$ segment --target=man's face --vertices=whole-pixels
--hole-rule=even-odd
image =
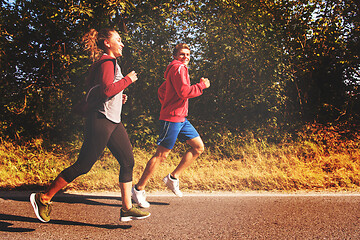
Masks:
[[[183,48],[185,49],[183,49],[179,50],[177,54],[176,55],[175,57],[174,55],[174,59],[180,61],[186,65],[188,65],[188,64],[190,60],[190,51],[191,50]]]

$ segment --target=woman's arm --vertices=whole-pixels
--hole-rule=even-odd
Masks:
[[[114,81],[114,74],[115,76],[114,65],[115,63],[112,61],[107,61],[103,63],[102,63],[100,67],[100,74],[101,84],[103,92],[106,97],[111,97],[117,94],[123,90],[127,87],[132,83],[137,80],[137,77],[133,75],[136,74],[134,71],[130,73],[119,81],[115,82]]]

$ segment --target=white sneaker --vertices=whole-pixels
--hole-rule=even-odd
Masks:
[[[132,191],[132,198],[138,205],[139,206],[143,208],[148,208],[150,207],[150,203],[146,201],[146,197],[145,190],[143,190],[139,191],[135,189],[135,186],[133,186]]]
[[[183,196],[183,194],[179,189],[179,181],[177,178],[176,180],[172,179],[171,178],[169,173],[164,179],[163,177],[163,181],[167,186],[176,196],[181,197]]]

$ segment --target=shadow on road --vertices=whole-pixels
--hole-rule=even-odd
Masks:
[[[121,204],[113,203],[106,203],[96,200],[117,200],[121,203],[121,197],[112,196],[90,195],[73,194],[65,193],[59,193],[51,200],[54,202],[58,202],[72,204],[82,204],[100,206],[98,205],[104,206],[119,207],[123,206]],[[0,192],[0,198],[6,200],[11,200],[24,202],[28,202],[29,200],[30,192],[15,192],[17,193],[9,192]],[[150,204],[155,205],[169,205],[169,203],[159,202],[151,202],[150,200]]]
[[[15,228],[11,227],[13,224],[5,222],[0,221],[0,231],[7,232],[30,232],[35,231],[35,229],[25,228]]]
[[[87,226],[100,228],[107,229],[128,229],[132,227],[131,225],[121,225],[99,224],[94,224],[78,222],[73,221],[57,220],[52,220],[49,222],[45,224],[49,224],[63,225],[82,226]],[[6,214],[0,214],[0,218],[1,220],[14,221],[22,222],[39,223],[39,220],[36,218],[25,217]],[[5,222],[0,222],[0,231],[13,232],[27,232],[34,231],[34,229],[18,228],[8,228],[13,224]]]

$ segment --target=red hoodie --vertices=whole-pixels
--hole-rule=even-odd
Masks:
[[[162,105],[159,119],[172,122],[183,122],[188,114],[188,99],[200,96],[205,88],[206,88],[205,83],[201,82],[194,85],[190,85],[190,80],[188,72],[188,68],[182,62],[177,60],[173,60],[167,67],[164,76],[166,80],[158,89],[158,96],[160,101]]]

